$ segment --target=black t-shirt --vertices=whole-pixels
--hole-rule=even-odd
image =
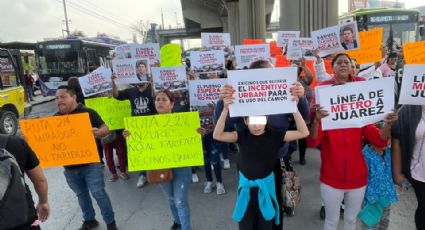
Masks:
[[[250,133],[248,129],[246,130],[237,132],[238,136],[237,142],[239,145],[240,153],[238,157],[238,164],[239,168],[242,173],[247,179],[252,180],[264,178],[268,176],[273,170],[275,166],[276,160],[278,156],[278,150],[283,146],[284,142],[283,140],[286,133],[286,131],[279,131],[275,130],[267,129],[265,133],[261,135],[257,136]]]
[[[100,116],[95,110],[88,108],[81,104],[78,104],[77,108],[72,112],[65,115],[77,114],[82,113],[86,113],[86,111],[89,115],[90,122],[92,127],[99,128],[105,123]],[[63,166],[67,169],[76,169],[84,166],[89,164],[81,164],[79,165]],[[57,113],[54,115],[63,115],[58,113]],[[99,151],[99,155],[101,158],[101,154]]]
[[[141,93],[138,87],[133,87],[120,91],[119,90],[118,97],[115,99],[122,100],[130,100],[132,111],[132,116],[137,116],[150,115],[154,114],[154,110],[153,98],[151,92],[151,88],[150,85],[147,89],[142,92]]]
[[[22,172],[28,171],[33,169],[39,165],[39,161],[37,157],[26,141],[21,138],[14,136],[9,136],[5,149],[14,156]],[[28,215],[29,215],[28,223],[14,229],[18,230],[25,226],[28,226],[34,222],[37,218],[36,211],[34,207],[34,200],[33,202],[31,191],[25,182],[25,186],[27,191],[27,196],[28,206],[30,207]],[[0,138],[6,138],[1,136]]]
[[[9,152],[16,158],[17,162],[20,167],[21,170],[24,174],[26,170],[27,171],[31,170],[38,166],[40,162],[35,154],[28,144],[22,139],[18,137],[14,136],[9,136],[8,141],[5,149]]]

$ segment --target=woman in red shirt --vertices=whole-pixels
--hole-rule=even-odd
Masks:
[[[367,183],[367,168],[362,153],[362,142],[363,138],[374,145],[380,147],[386,147],[388,139],[390,135],[391,123],[397,119],[397,114],[394,112],[387,117],[384,127],[380,130],[373,124],[365,126],[361,128],[345,128],[322,131],[320,120],[329,114],[319,105],[313,110],[309,141],[310,145],[316,146],[320,145],[321,155],[321,167],[320,172],[321,188],[321,195],[325,205],[326,217],[324,227],[325,230],[337,230],[340,214],[340,205],[343,199],[345,203],[344,220],[344,230],[356,229],[356,219],[362,204]],[[364,81],[364,78],[351,75],[351,59],[346,53],[340,53],[335,56],[332,61],[332,67],[335,75],[329,80],[322,82],[321,85],[328,85],[343,84],[347,82]]]

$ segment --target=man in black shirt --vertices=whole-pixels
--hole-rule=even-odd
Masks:
[[[137,84],[136,86],[128,88],[124,90],[119,91],[117,86],[115,82],[116,77],[113,73],[112,78],[112,91],[113,97],[119,100],[129,100],[130,102],[132,111],[131,112],[132,116],[138,116],[153,115],[155,112],[152,93],[152,89],[149,82],[145,83]],[[138,188],[142,187],[147,183],[146,175],[146,171],[139,172],[140,173],[137,185]]]
[[[39,164],[39,161],[35,154],[26,142],[22,139],[16,136],[12,136],[0,135],[0,142],[5,143],[5,149],[14,156],[22,172],[22,173],[26,173],[33,184],[36,192],[38,196],[38,203],[35,209],[34,206],[34,202],[31,195],[31,192],[26,184],[25,185],[27,192],[27,200],[30,207],[30,212],[28,218],[28,222],[23,225],[12,229],[15,230],[33,230],[40,229],[37,223],[36,226],[31,226],[37,219],[43,222],[47,220],[50,213],[50,209],[48,201],[48,184],[42,169]]]
[[[103,219],[107,225],[107,230],[113,230],[117,229],[115,222],[114,215],[110,199],[105,190],[103,167],[100,163],[92,163],[90,164],[86,164],[66,166],[64,172],[66,180],[70,188],[76,193],[80,207],[82,210],[84,220],[82,225],[81,230],[86,230],[96,228],[99,224],[95,218],[95,214],[89,192],[95,198],[100,209]],[[77,103],[75,90],[66,85],[58,87],[56,94],[56,102],[58,109],[58,113],[55,115],[67,115],[81,113],[88,113],[93,131],[95,137],[101,137],[106,136],[110,131],[98,113],[91,109],[87,108],[83,105]]]

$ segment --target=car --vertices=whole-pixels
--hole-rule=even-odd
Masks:
[[[19,52],[14,52],[15,56],[7,49],[0,48],[0,134],[15,135],[19,127],[18,119],[27,115],[31,112],[31,105],[28,103],[25,92],[23,76],[23,70],[18,68],[18,62],[20,59]]]

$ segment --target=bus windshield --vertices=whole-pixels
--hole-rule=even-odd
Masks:
[[[83,64],[84,62],[81,56],[77,50],[71,49],[44,49],[40,50],[37,56],[38,60],[39,74],[85,74],[85,69]]]
[[[403,23],[381,24],[373,24],[368,26],[368,29],[372,29],[378,27],[383,27],[384,29],[383,39],[384,43],[388,38],[391,30],[392,28],[393,34],[393,38],[396,44],[400,45],[400,46],[405,43],[414,42],[416,39],[416,33],[417,23],[416,23],[410,22],[412,23]]]

